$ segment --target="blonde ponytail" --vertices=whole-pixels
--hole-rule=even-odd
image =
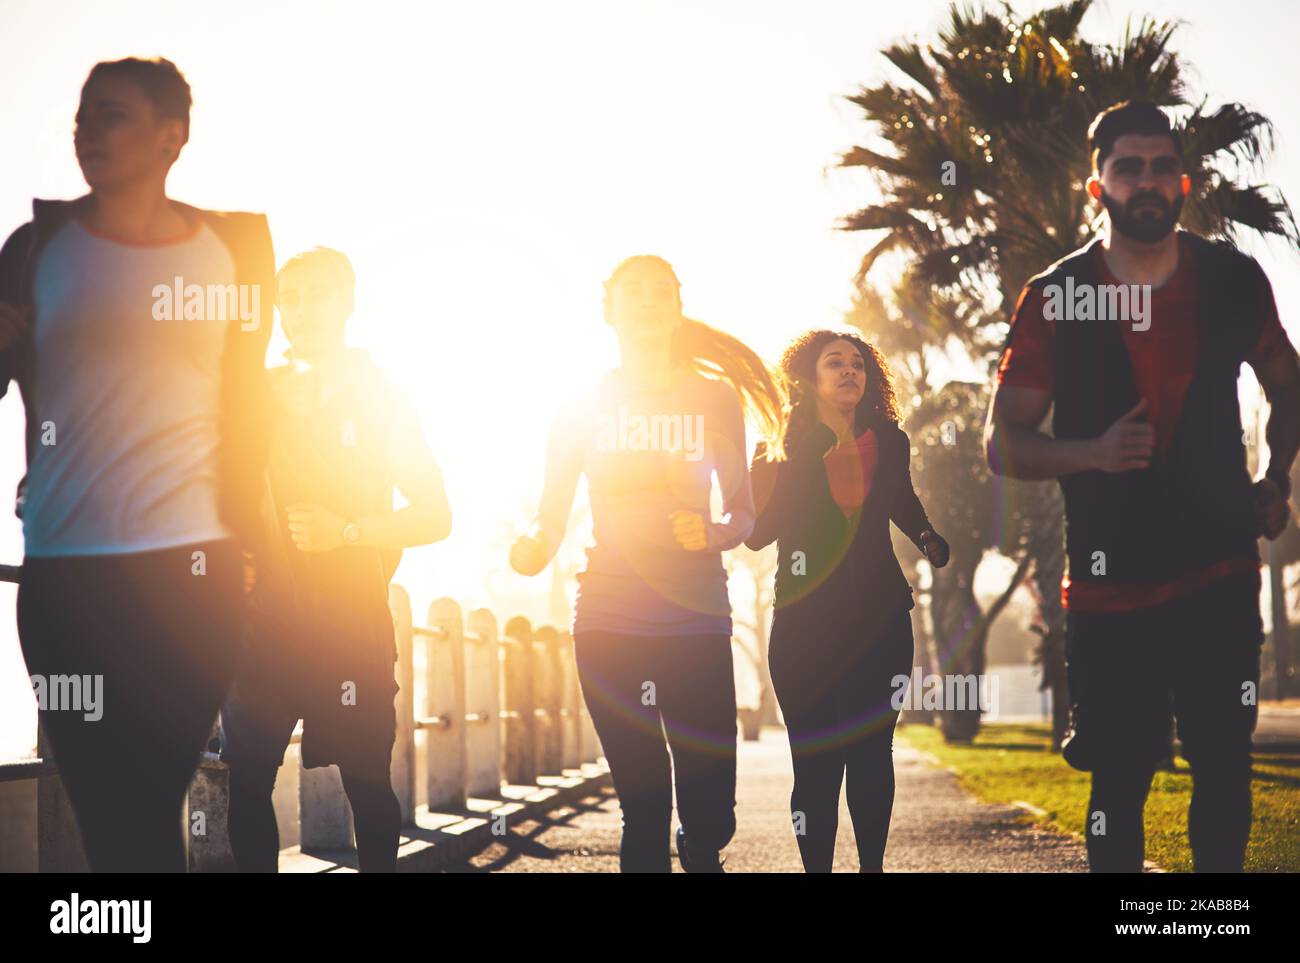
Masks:
[[[695,319],[684,317],[673,336],[672,353],[674,362],[683,363],[698,374],[719,379],[729,384],[739,397],[744,411],[763,437],[769,452],[779,452],[784,428],[784,414],[787,404],[784,380],[774,373],[758,355],[740,340],[729,334]]]
[[[769,459],[783,457],[783,439],[788,400],[785,379],[739,339],[707,324],[683,315],[681,323],[674,332],[671,349],[673,362],[683,364],[698,374],[724,381],[736,392],[746,415],[759,430],[766,444]],[[680,289],[680,283],[670,263],[655,255],[637,255],[627,258],[618,265],[605,283],[606,297],[623,272],[634,267],[649,264],[667,273]]]

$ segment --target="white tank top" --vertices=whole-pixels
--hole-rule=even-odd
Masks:
[[[221,389],[221,361],[229,321],[217,316],[233,291],[238,310],[235,267],[230,252],[206,223],[180,242],[149,246],[133,245],[94,235],[74,219],[58,230],[41,251],[35,271],[34,386],[28,417],[37,423],[23,514],[26,554],[31,557],[117,554],[148,551],[231,536],[217,513],[218,402]],[[195,290],[218,291],[195,310]],[[174,304],[178,280],[183,294],[192,295]]]

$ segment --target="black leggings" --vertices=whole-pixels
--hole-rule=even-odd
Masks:
[[[575,654],[583,695],[606,758],[623,813],[620,865],[622,872],[671,872],[669,833],[675,784],[681,825],[696,852],[719,851],[732,839],[735,829],[736,741],[736,706],[729,635],[640,636],[591,631],[575,634]]]
[[[792,824],[806,873],[832,871],[841,788],[847,772],[847,796],[862,872],[881,872],[890,823],[895,787],[892,753],[893,732],[899,713],[892,705],[894,677],[910,675],[913,653],[910,612],[905,610],[863,651],[853,655],[853,646],[863,647],[863,640],[847,632],[843,639],[817,640],[818,648],[828,642],[837,655],[828,659],[815,658],[804,644],[809,640],[775,633],[771,659],[772,680],[783,712],[791,745],[794,779],[791,801]]]
[[[182,815],[188,787],[235,669],[241,635],[243,562],[232,542],[220,541],[128,555],[25,559],[17,603],[20,640],[30,675],[47,677],[65,675],[102,678],[101,718],[85,719],[86,713],[48,705],[38,715],[76,816],[89,866],[95,872],[184,872],[186,868]]]
[[[260,609],[232,690],[222,709],[222,759],[231,767],[229,830],[236,865],[244,872],[277,872],[279,837],[272,799],[277,773],[300,717],[303,721],[301,760],[307,768],[337,764],[352,811],[359,868],[364,872],[395,872],[401,822],[400,805],[391,786],[390,775],[396,724],[391,621],[386,609],[378,619],[365,615],[373,606],[357,604],[352,613],[321,621],[322,630],[304,635],[294,619],[267,620],[267,608]],[[339,699],[340,684],[351,682],[356,701],[345,704]]]
[[[272,794],[279,765],[241,760],[230,767],[229,834],[238,869],[242,872],[277,872],[280,846],[277,822],[272,801]],[[401,821],[400,806],[388,780],[375,780],[341,770],[342,782],[352,809],[359,867],[362,872],[395,872]]]

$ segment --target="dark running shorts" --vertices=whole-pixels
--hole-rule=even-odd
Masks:
[[[222,710],[222,759],[233,766],[242,763],[279,766],[298,720],[304,721],[301,747],[303,766],[310,768],[335,764],[358,776],[387,779],[396,727],[393,628],[386,607],[363,620],[351,618],[310,629],[289,626],[284,620],[259,619],[245,646],[237,677]]]

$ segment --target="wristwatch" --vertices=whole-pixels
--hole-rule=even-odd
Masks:
[[[354,522],[348,522],[343,529],[342,536],[345,543],[351,545],[355,545],[359,543],[362,535],[360,527]]]

